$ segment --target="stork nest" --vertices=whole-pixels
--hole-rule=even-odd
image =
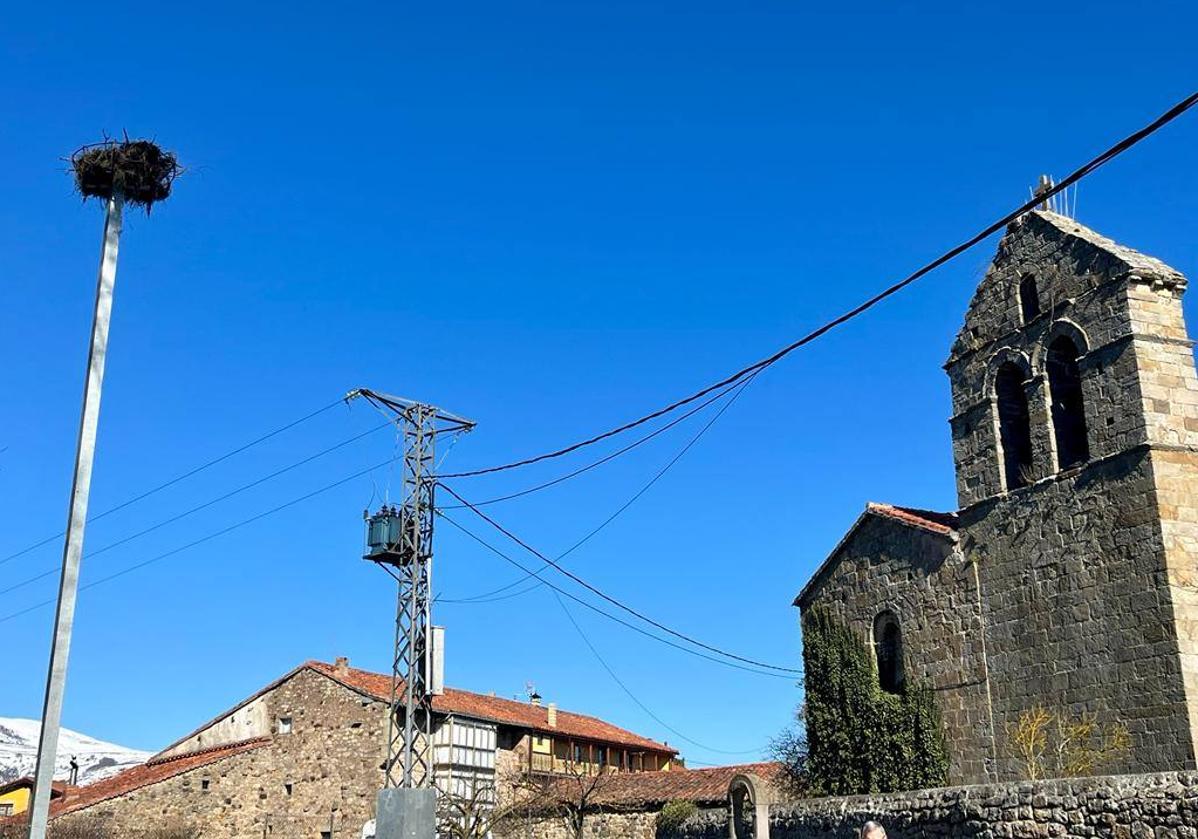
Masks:
[[[170,194],[173,181],[183,171],[175,155],[146,140],[130,140],[126,137],[123,141],[108,140],[80,148],[70,158],[77,190],[85,199],[95,197],[107,199],[119,194],[125,202],[144,207],[148,213],[154,203],[165,200]]]

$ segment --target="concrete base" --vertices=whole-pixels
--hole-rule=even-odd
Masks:
[[[377,795],[376,839],[436,839],[436,791],[430,788],[416,789],[383,789]]]

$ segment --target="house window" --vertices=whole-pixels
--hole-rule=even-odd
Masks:
[[[1019,295],[1022,319],[1025,325],[1040,314],[1040,305],[1035,277],[1030,274],[1023,276],[1019,286]]]
[[[332,839],[333,833],[329,830],[321,830],[321,839]]]
[[[1057,452],[1058,469],[1065,469],[1085,462],[1089,457],[1086,422],[1078,359],[1080,354],[1077,347],[1069,337],[1063,335],[1056,338],[1049,346],[1046,358],[1046,370],[1051,398],[1051,412]]]
[[[290,782],[285,782],[284,787],[285,795],[291,796],[293,792],[293,784]]]
[[[292,731],[292,717],[281,717],[278,719],[277,730],[279,734],[290,734]]]
[[[14,807],[14,803],[0,803],[0,817],[5,817],[13,815]]]
[[[604,747],[598,747],[595,760],[601,768],[607,766],[607,749]]]
[[[205,778],[201,780],[201,790],[205,791],[209,790],[210,786],[210,780]]]
[[[894,612],[885,611],[875,617],[873,637],[879,683],[882,690],[891,693],[900,693],[904,680],[902,643],[900,626]]]
[[[585,762],[584,747],[580,744],[574,744],[573,750],[574,756],[574,761],[577,765]]]
[[[999,368],[995,382],[995,394],[997,402],[999,425],[1006,489],[1011,490],[1027,485],[1030,481],[1032,462],[1032,451],[1028,402],[1024,384],[1025,376],[1023,370],[1013,362],[1006,362]]]

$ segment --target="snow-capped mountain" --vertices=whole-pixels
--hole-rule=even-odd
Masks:
[[[60,733],[55,772],[55,779],[67,780],[70,773],[70,762],[73,756],[79,764],[78,783],[87,784],[109,777],[127,768],[144,762],[151,754],[92,738],[64,728]],[[0,717],[0,784],[33,773],[35,768],[40,722],[35,720]]]

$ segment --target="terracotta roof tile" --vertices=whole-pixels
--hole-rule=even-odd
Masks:
[[[35,783],[35,777],[26,775],[12,780],[6,783],[0,784],[0,795],[5,794],[24,787],[32,789]],[[78,788],[64,782],[55,780],[51,783],[52,795],[52,799],[60,797],[64,792]]]
[[[740,774],[754,774],[769,782],[782,772],[781,763],[765,762],[688,770],[684,769],[654,772],[615,774],[601,782],[592,800],[596,806],[637,806],[663,803],[674,800],[691,801],[700,804],[727,801],[728,788],[733,778]],[[568,785],[572,781],[562,781]]]
[[[959,525],[957,514],[931,511],[875,502],[870,502],[867,507],[869,511],[938,533],[947,534],[955,533]]]
[[[271,739],[263,737],[214,747],[167,758],[153,758],[143,764],[125,770],[109,778],[85,786],[69,788],[67,794],[52,803],[51,815],[55,817],[100,803],[129,793],[141,788],[164,781],[181,774],[216,762],[237,754],[267,745]]]
[[[677,754],[677,749],[638,735],[594,717],[558,710],[556,727],[549,727],[547,707],[448,688],[444,694],[434,697],[433,710],[446,714],[454,713],[547,734],[564,736],[672,755]],[[389,701],[391,676],[350,668],[339,672],[336,665],[312,660],[307,666],[353,689],[383,701]]]

